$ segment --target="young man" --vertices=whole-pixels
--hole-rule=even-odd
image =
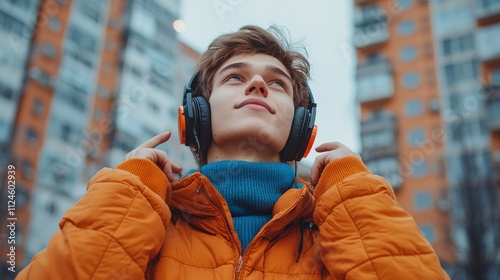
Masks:
[[[197,108],[198,122],[209,124],[191,123],[196,129],[188,137],[203,165],[199,172],[192,172],[177,182],[174,178],[183,169],[155,146],[169,140],[170,132],[156,136],[129,153],[117,169],[102,169],[90,181],[86,195],[65,214],[55,235],[46,249],[38,254],[19,275],[20,279],[315,279],[448,279],[432,247],[421,234],[412,218],[396,202],[394,192],[386,180],[369,172],[359,156],[340,143],[332,142],[323,144],[315,149],[322,154],[317,157],[311,172],[312,186],[295,178],[293,169],[284,159],[289,157],[284,151],[289,142],[298,140],[289,136],[294,129],[298,107],[306,107],[312,102],[306,82],[309,74],[309,64],[303,56],[286,48],[272,33],[255,26],[246,26],[236,32],[218,37],[202,56],[197,68],[196,81],[191,84],[195,98],[203,95],[208,104],[186,105],[182,116],[189,118]]]

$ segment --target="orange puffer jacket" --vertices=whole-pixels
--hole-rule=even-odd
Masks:
[[[359,160],[352,156],[329,163],[323,172],[320,181],[314,191],[308,186],[287,191],[275,204],[272,218],[258,233],[243,254],[226,202],[207,179],[199,173],[195,173],[170,186],[163,172],[150,161],[143,159],[127,160],[115,169],[103,169],[89,182],[88,191],[64,216],[60,223],[61,230],[53,236],[47,248],[35,256],[30,264],[18,274],[18,279],[236,279],[450,279],[442,269],[433,249],[422,235],[413,219],[397,203],[392,189],[384,178],[371,174]]]

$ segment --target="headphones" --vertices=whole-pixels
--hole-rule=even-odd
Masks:
[[[210,104],[204,96],[197,96],[193,97],[193,91],[200,73],[196,72],[184,88],[183,102],[178,111],[178,131],[180,143],[193,148],[202,153],[206,151],[210,145],[212,140],[211,119]],[[285,146],[280,153],[281,161],[298,161],[307,156],[314,142],[317,132],[317,126],[314,124],[316,116],[316,109],[317,105],[314,101],[312,93],[308,85],[306,84],[309,95],[309,104],[307,108],[302,106],[295,108],[294,116],[289,136]]]

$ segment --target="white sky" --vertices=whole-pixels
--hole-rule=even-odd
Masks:
[[[318,105],[316,123],[318,127],[318,134],[313,148],[325,142],[340,141],[359,153],[360,148],[359,139],[358,107],[355,102],[354,91],[354,80],[355,54],[352,45],[352,2],[341,0],[319,0],[315,1],[289,0],[183,0],[181,7],[181,18],[186,22],[186,29],[181,35],[181,40],[202,53],[216,36],[225,33],[235,31],[241,26],[249,24],[257,25],[266,28],[273,24],[286,27],[294,41],[301,41],[305,46],[308,52],[311,65],[311,80],[309,84]],[[310,155],[302,161],[312,163],[318,154],[312,149]]]

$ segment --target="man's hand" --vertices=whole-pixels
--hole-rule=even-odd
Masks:
[[[351,156],[355,156],[361,160],[361,157],[356,153],[351,150],[346,146],[339,142],[327,142],[315,148],[316,152],[323,153],[316,158],[311,170],[311,182],[314,186],[319,180],[319,178],[323,170],[329,162],[341,158]]]
[[[180,173],[182,171],[182,167],[169,159],[166,152],[155,148],[166,141],[171,137],[171,132],[167,130],[167,132],[159,134],[148,140],[139,146],[135,149],[129,152],[125,157],[125,159],[138,158],[144,158],[148,159],[152,161],[163,170],[167,177],[170,182],[174,182],[174,174]]]

